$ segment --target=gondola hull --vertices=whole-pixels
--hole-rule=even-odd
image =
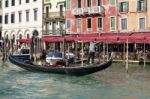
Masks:
[[[81,76],[91,74],[105,69],[109,67],[110,65],[111,67],[112,62],[112,58],[109,59],[106,63],[93,65],[85,66],[72,66],[74,67],[68,66],[69,67],[64,66],[58,67],[48,66],[44,66],[32,64],[28,64],[24,62],[28,60],[29,60],[29,56],[25,55],[21,56],[10,55],[9,58],[10,62],[24,69],[31,71],[36,71],[49,73],[62,74],[72,75],[77,76]]]

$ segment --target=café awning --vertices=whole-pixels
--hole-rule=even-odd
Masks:
[[[24,43],[31,43],[32,39],[30,38],[26,38],[28,39],[17,39],[17,42]]]
[[[134,32],[136,33],[131,33],[125,32],[127,33],[105,33],[89,34],[83,34],[76,36],[67,36],[63,37],[59,36],[46,36],[41,38],[41,41],[44,42],[56,42],[71,41],[79,41],[88,42],[95,41],[103,43],[126,43],[128,39],[128,43],[149,43],[150,41],[150,33],[146,32],[148,33],[136,32],[138,33]],[[31,39],[19,39],[16,41],[20,42],[25,43],[30,43],[31,41]]]

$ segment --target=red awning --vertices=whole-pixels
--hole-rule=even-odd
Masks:
[[[31,43],[32,39],[31,41],[31,38],[27,38],[29,39],[17,39],[17,42],[24,43]]]
[[[117,43],[118,37],[119,36],[115,33],[102,33],[97,39],[98,42],[109,43]]]
[[[117,36],[112,36],[114,37],[101,37],[97,38],[98,43],[99,42],[108,43],[117,43]]]
[[[94,41],[98,38],[96,37],[77,37],[76,36],[75,41],[79,41],[88,42]]]
[[[42,37],[41,41],[44,42],[61,42],[65,39],[63,37],[51,36],[44,36],[46,37]]]
[[[79,37],[97,37],[102,33],[88,33],[86,34],[80,34]]]
[[[68,36],[64,38],[66,39],[64,40],[69,41],[75,41],[76,40],[76,36]]]
[[[150,35],[148,34],[150,33],[133,33],[128,37],[128,41],[131,43],[146,43],[146,36]]]
[[[150,41],[150,33],[146,32],[148,33],[137,32],[139,33],[99,33],[83,34],[76,36],[67,36],[63,37],[59,36],[46,36],[41,38],[41,41],[46,42],[63,42],[64,40],[67,41],[80,41],[87,42],[94,41],[96,40],[97,42],[112,43],[127,43],[127,39],[128,41],[128,43],[149,43]],[[30,43],[31,41],[31,39],[19,39],[16,41],[20,42],[25,43]]]

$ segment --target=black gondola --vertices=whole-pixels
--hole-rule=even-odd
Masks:
[[[31,71],[36,71],[49,73],[62,74],[72,75],[77,76],[81,76],[86,75],[100,71],[105,69],[109,67],[110,65],[111,67],[112,62],[112,58],[110,58],[107,62],[100,64],[91,65],[85,66],[66,66],[68,67],[64,66],[58,67],[48,66],[44,66],[32,64],[26,63],[27,59],[28,61],[30,56],[28,55],[10,55],[9,58],[10,62],[24,69]]]

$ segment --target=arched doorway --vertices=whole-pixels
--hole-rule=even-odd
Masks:
[[[31,54],[33,58],[34,57],[35,62],[37,58],[38,59],[40,56],[41,50],[41,46],[39,36],[39,32],[36,30],[34,30],[32,35],[31,48],[30,46],[31,50]]]
[[[31,38],[30,37],[29,33],[28,35],[27,33],[27,39]]]
[[[37,30],[35,30],[34,29],[33,34],[34,37],[38,37],[39,34]]]
[[[22,34],[19,34],[19,39],[22,39]]]

